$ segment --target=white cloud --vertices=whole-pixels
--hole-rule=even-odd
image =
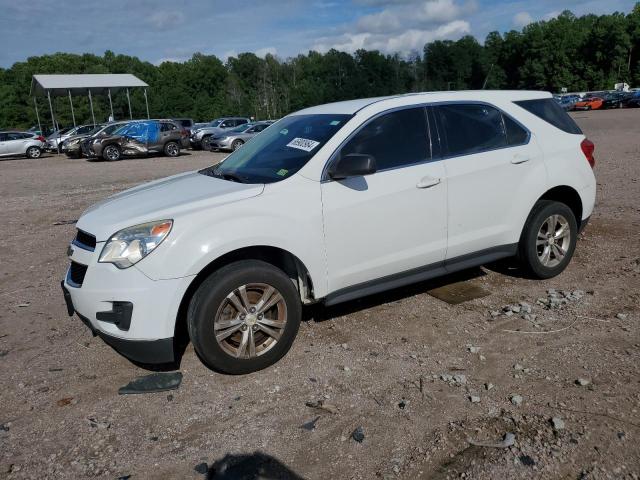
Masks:
[[[321,52],[325,52],[332,48],[352,53],[359,49],[378,50],[389,53],[399,52],[404,53],[422,49],[426,43],[440,39],[458,38],[470,32],[470,26],[468,22],[463,20],[455,20],[435,28],[427,30],[412,29],[394,35],[370,33],[344,34],[338,37],[322,39],[314,45],[313,49]]]
[[[476,0],[469,0],[465,3],[458,3],[454,0],[401,0],[383,2],[378,0],[357,0],[368,5],[386,5],[381,11],[361,16],[352,23],[340,26],[335,35],[318,38],[312,48],[322,52],[332,48],[343,51],[352,52],[362,48],[380,50],[387,53],[406,53],[422,49],[425,43],[439,39],[457,38],[471,31],[470,23],[464,18],[477,8]]]
[[[549,12],[542,17],[543,19],[547,21],[558,17],[561,13],[560,11],[551,11],[553,12]]]
[[[516,14],[513,18],[513,24],[518,27],[522,28],[528,25],[534,21],[532,17],[528,12],[524,11]]]
[[[155,12],[148,17],[147,22],[152,26],[157,29],[166,29],[171,27],[175,27],[184,23],[185,17],[183,13],[179,11],[164,11],[160,10],[160,11]]]
[[[255,51],[255,55],[261,58],[265,58],[267,54],[270,54],[274,56],[278,53],[275,47],[265,47]]]

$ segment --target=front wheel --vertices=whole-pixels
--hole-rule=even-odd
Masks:
[[[520,258],[529,272],[536,278],[545,279],[553,277],[561,273],[568,265],[575,250],[578,230],[577,222],[572,210],[566,205],[559,202],[547,200],[537,202],[529,216],[520,240],[519,251]]]
[[[35,159],[40,157],[42,153],[40,148],[34,146],[30,147],[26,150],[26,155],[28,158]]]
[[[232,143],[232,150],[235,151],[242,147],[244,144],[244,142],[242,140],[238,139]]]
[[[166,143],[164,147],[164,152],[166,156],[173,157],[178,157],[180,153],[180,147],[177,142],[171,141]]]
[[[275,363],[288,352],[298,331],[301,318],[301,303],[298,292],[290,278],[281,270],[266,262],[254,260],[243,260],[228,265],[210,275],[200,286],[191,300],[188,311],[188,327],[191,340],[197,353],[205,365],[214,370],[230,374],[244,374],[263,369]]]
[[[201,141],[202,149],[205,150],[210,150],[211,148],[211,135],[206,135],[208,136],[204,136]]]
[[[115,161],[120,160],[121,156],[121,152],[120,148],[116,145],[109,145],[104,149],[103,154],[103,158],[108,161]]]

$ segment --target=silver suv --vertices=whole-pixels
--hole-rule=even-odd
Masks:
[[[244,117],[222,117],[212,121],[205,126],[192,130],[190,137],[190,143],[192,148],[197,149],[210,149],[209,141],[212,135],[217,135],[222,133],[226,130],[237,127],[241,125],[249,123],[251,119]]]
[[[34,132],[2,131],[0,134],[0,157],[11,156],[25,156],[29,158],[40,158],[44,146],[45,138]]]

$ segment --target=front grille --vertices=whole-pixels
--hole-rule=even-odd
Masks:
[[[78,229],[77,234],[73,242],[77,246],[82,249],[90,251],[94,251],[96,246],[96,237],[88,233]]]
[[[87,266],[76,262],[72,261],[68,273],[67,282],[70,286],[77,287],[81,287],[83,283],[87,270]]]

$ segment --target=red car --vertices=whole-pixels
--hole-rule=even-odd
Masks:
[[[574,110],[591,110],[598,109],[602,108],[604,101],[601,97],[588,97],[578,102],[574,106]]]

